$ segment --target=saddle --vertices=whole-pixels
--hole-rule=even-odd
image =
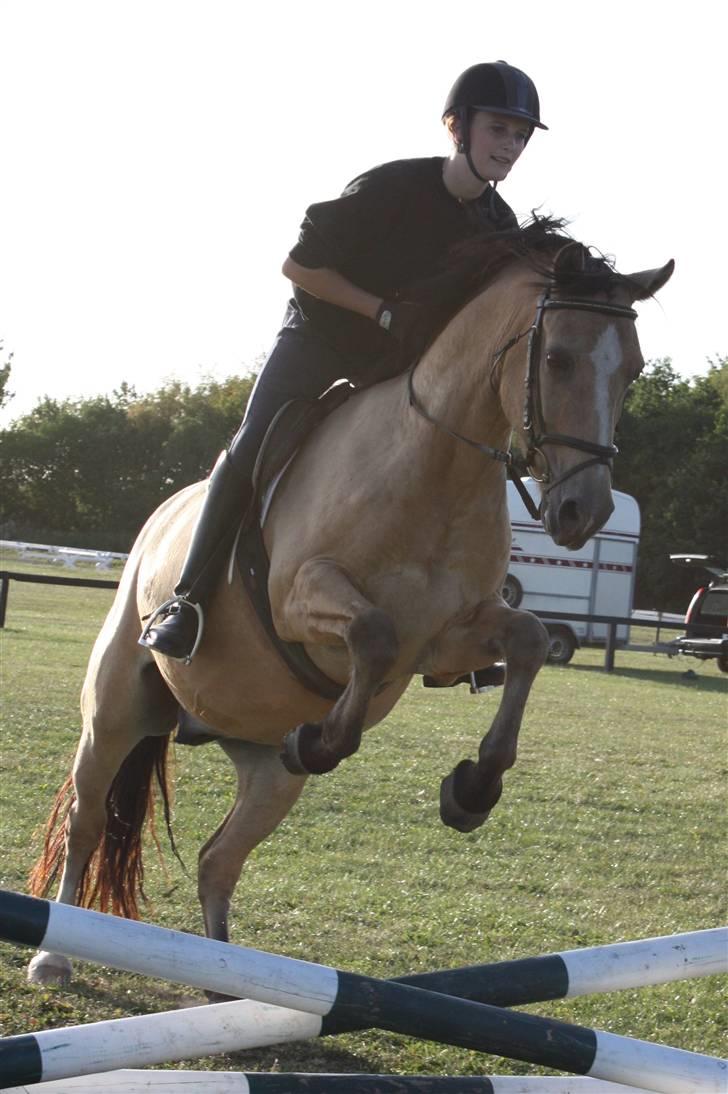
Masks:
[[[275,631],[268,591],[269,561],[263,538],[263,525],[277,484],[303,443],[324,419],[347,400],[355,389],[347,381],[335,384],[316,400],[299,399],[288,402],[277,413],[267,430],[253,472],[254,499],[250,509],[250,517],[241,528],[235,545],[235,560],[241,579],[259,618],[273,646],[293,674],[305,688],[326,699],[338,699],[345,687],[327,677],[308,656],[302,643],[284,642]]]

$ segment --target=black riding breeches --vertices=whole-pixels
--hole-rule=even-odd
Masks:
[[[277,336],[271,351],[258,376],[248,402],[244,419],[228,450],[230,460],[240,478],[250,480],[258,453],[268,427],[278,410],[288,401],[298,398],[316,399],[337,380],[347,377],[347,370],[350,366],[339,353],[315,336],[294,327],[284,326]]]

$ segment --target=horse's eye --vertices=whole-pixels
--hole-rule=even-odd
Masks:
[[[570,355],[564,352],[556,350],[549,350],[546,355],[546,362],[550,369],[560,372],[565,372],[571,369],[573,361]]]

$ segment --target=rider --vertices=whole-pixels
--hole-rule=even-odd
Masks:
[[[426,325],[421,307],[402,298],[403,287],[436,271],[453,245],[490,227],[495,230],[518,226],[513,212],[495,189],[508,175],[536,127],[546,129],[540,119],[537,89],[525,73],[503,61],[472,65],[457,78],[447,98],[442,116],[453,145],[449,156],[394,161],[377,167],[351,181],[339,198],[309,206],[298,238],[281,271],[293,282],[293,293],[279,334],[253,388],[242,425],[214,467],[174,596],[150,617],[139,642],[157,653],[189,662],[200,641],[206,605],[220,575],[233,528],[251,504],[253,467],[267,427],[283,404],[294,398],[315,399],[342,377],[362,386],[402,371],[402,344],[422,344]]]

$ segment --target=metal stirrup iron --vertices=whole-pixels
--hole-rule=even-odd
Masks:
[[[146,641],[150,630],[161,615],[171,615],[169,609],[183,604],[193,609],[197,616],[197,634],[191,652],[183,658],[174,658],[182,661],[185,665],[189,664],[199,648],[203,633],[204,625],[204,613],[201,605],[187,599],[182,595],[175,595],[156,608],[149,617],[138,640],[138,644],[142,645],[146,648],[153,649]]]

